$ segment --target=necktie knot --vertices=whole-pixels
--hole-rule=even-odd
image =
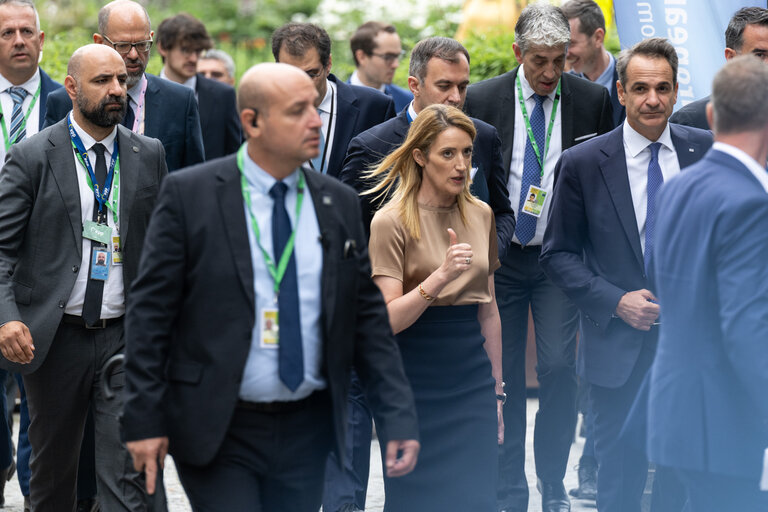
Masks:
[[[537,108],[538,107],[542,106],[544,102],[547,98],[549,96],[538,95],[540,94],[534,94],[534,98],[536,103]]]
[[[284,200],[288,187],[285,183],[281,181],[277,181],[271,188],[269,192],[270,197],[277,202],[284,202]]]
[[[15,104],[21,104],[29,93],[26,89],[18,86],[13,86],[8,89],[8,92],[12,99]]]
[[[92,146],[92,148],[98,157],[103,157],[105,152],[105,147],[102,143],[97,143]]]
[[[651,152],[651,159],[654,160],[658,160],[658,155],[662,144],[658,142],[654,142],[648,146]]]

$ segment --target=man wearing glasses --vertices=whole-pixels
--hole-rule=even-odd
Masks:
[[[350,39],[350,45],[356,68],[349,80],[349,84],[374,88],[392,97],[395,104],[395,111],[400,112],[411,102],[414,96],[411,92],[392,83],[394,75],[399,64],[405,53],[401,46],[400,39],[394,26],[376,21],[369,21],[360,26]]]
[[[197,99],[206,160],[217,158],[236,152],[242,141],[242,135],[234,87],[206,78],[197,72],[198,60],[202,52],[212,47],[212,41],[203,23],[189,14],[183,13],[165,19],[159,24],[157,32],[157,48],[162,57],[164,65],[159,77],[187,86],[194,91]]]
[[[143,6],[130,0],[116,0],[102,7],[98,15],[98,32],[93,35],[93,42],[112,46],[122,57],[127,68],[128,108],[122,124],[136,133],[159,139],[165,148],[167,168],[171,171],[202,162],[205,158],[197,103],[193,91],[184,87],[145,73],[153,38],[149,16]],[[72,107],[71,102],[63,90],[48,97],[46,120],[46,125],[50,125],[64,118]]]
[[[338,79],[330,73],[332,62],[330,37],[324,29],[316,25],[308,23],[289,23],[277,29],[272,36],[272,51],[275,61],[292,65],[301,69],[311,78],[318,92],[315,104],[323,124],[321,129],[319,154],[309,162],[314,170],[335,177],[339,176],[349,142],[358,134],[395,116],[394,104],[391,98],[369,88],[351,86]]]

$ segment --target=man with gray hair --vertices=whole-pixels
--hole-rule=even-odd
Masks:
[[[651,368],[648,427],[648,448],[650,460],[674,469],[688,491],[689,509],[701,512],[732,510],[753,512],[768,510],[768,449],[768,401],[764,392],[768,387],[768,321],[768,266],[768,175],[765,171],[768,154],[768,68],[752,56],[742,56],[729,61],[715,76],[707,116],[716,138],[711,150],[695,165],[665,185],[658,196],[656,228],[656,242],[649,271],[665,315],[660,327],[657,355]]]
[[[658,335],[660,307],[647,276],[647,265],[653,246],[667,240],[654,235],[656,192],[663,183],[703,156],[711,144],[711,134],[707,131],[667,123],[677,97],[677,52],[665,38],[653,38],[642,41],[620,55],[617,61],[619,80],[617,91],[627,113],[626,121],[611,132],[565,151],[554,169],[558,178],[540,260],[543,270],[579,308],[581,315],[578,365],[580,377],[589,384],[594,423],[594,445],[598,464],[597,503],[600,512],[639,512],[648,466],[644,453],[626,436],[619,435],[653,359]],[[630,432],[643,430],[644,408],[637,408],[632,415]],[[673,499],[673,483],[657,471],[656,479],[663,482],[664,500]],[[662,324],[671,316],[664,310]]]
[[[525,354],[529,309],[533,314],[537,352],[537,372],[540,402],[534,434],[534,453],[544,512],[569,511],[570,504],[562,483],[575,428],[576,408],[576,385],[575,370],[577,317],[575,307],[543,272],[538,262],[543,236],[548,220],[552,192],[555,181],[555,164],[563,150],[610,130],[613,125],[610,98],[604,87],[563,72],[571,34],[568,20],[559,8],[538,2],[523,9],[515,28],[516,43],[512,46],[520,66],[507,73],[468,87],[466,112],[495,126],[502,140],[503,163],[512,207],[515,211],[517,224],[513,241],[496,275],[496,295],[502,320],[503,352],[503,370],[508,398],[504,413],[505,442],[501,450],[498,496],[499,510],[527,510],[528,487],[524,471],[525,457],[526,406]],[[524,206],[531,192],[545,199],[541,210]]]
[[[216,80],[229,85],[234,86],[235,80],[235,65],[234,61],[230,55],[224,51],[219,49],[210,49],[201,55],[197,63],[197,72],[201,74],[206,78]]]

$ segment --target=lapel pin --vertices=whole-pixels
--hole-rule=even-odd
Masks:
[[[694,148],[689,148],[689,152],[693,152],[691,153],[695,152]]]
[[[329,206],[332,205],[332,200],[331,196],[325,195],[322,196],[322,201],[323,205]]]
[[[135,153],[138,153],[139,152],[139,148],[137,146],[133,146],[132,149]]]

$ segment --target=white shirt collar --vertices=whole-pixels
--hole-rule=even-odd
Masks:
[[[414,107],[414,100],[412,100],[409,104],[408,109],[408,113],[410,116],[411,120],[415,120],[417,116],[417,114]]]
[[[144,84],[147,81],[146,74],[142,74],[141,78],[137,84],[132,87],[128,89],[127,93],[131,101],[132,99],[134,103],[138,104],[139,97]]]
[[[765,167],[761,165],[744,151],[734,146],[721,142],[717,141],[712,144],[712,149],[725,153],[739,160],[751,172],[764,188],[767,193],[768,191],[768,174]]]
[[[518,76],[520,80],[522,90],[524,99],[529,100],[535,93],[535,92],[528,82],[524,72],[524,66],[525,65],[521,64],[518,70]],[[550,100],[554,102],[557,90],[557,85],[550,94],[546,95]]]
[[[329,114],[331,110],[332,96],[335,92],[335,84],[329,80],[326,79],[326,83],[327,85],[326,89],[326,93],[322,101],[317,108],[322,111]]]
[[[654,142],[660,142],[665,147],[674,151],[674,146],[671,137],[671,133],[669,123],[667,123],[663,132],[657,141],[651,141],[632,128],[626,119],[623,126],[623,137],[625,146],[629,152],[630,156],[634,158],[642,151]]]
[[[362,82],[359,77],[357,70],[355,70],[350,77],[350,84],[353,85],[374,88],[367,85]],[[386,88],[386,84],[383,84],[377,89],[382,92],[385,92]]]
[[[192,89],[192,90],[196,90],[197,75],[193,75],[193,76],[180,84],[183,85]],[[172,81],[165,72],[165,67],[163,67],[160,73],[160,78],[167,80]]]
[[[270,190],[277,180],[270,174],[254,161],[250,157],[246,150],[243,167],[243,172],[249,185],[262,194],[268,195]],[[294,172],[282,180],[289,189],[297,187],[300,169],[298,167]]]
[[[38,67],[35,72],[29,80],[28,80],[19,86],[25,89],[30,95],[34,95],[36,93],[38,86],[40,82],[40,71]],[[15,86],[5,77],[0,74],[0,92],[5,92],[9,88]]]
[[[71,111],[69,114],[73,127],[80,138],[86,151],[90,150],[96,143],[100,143],[104,145],[108,153],[111,155],[114,146],[114,142],[117,132],[117,126],[114,126],[112,132],[106,137],[100,141],[96,140],[83,129],[79,125],[75,119],[75,118]]]

